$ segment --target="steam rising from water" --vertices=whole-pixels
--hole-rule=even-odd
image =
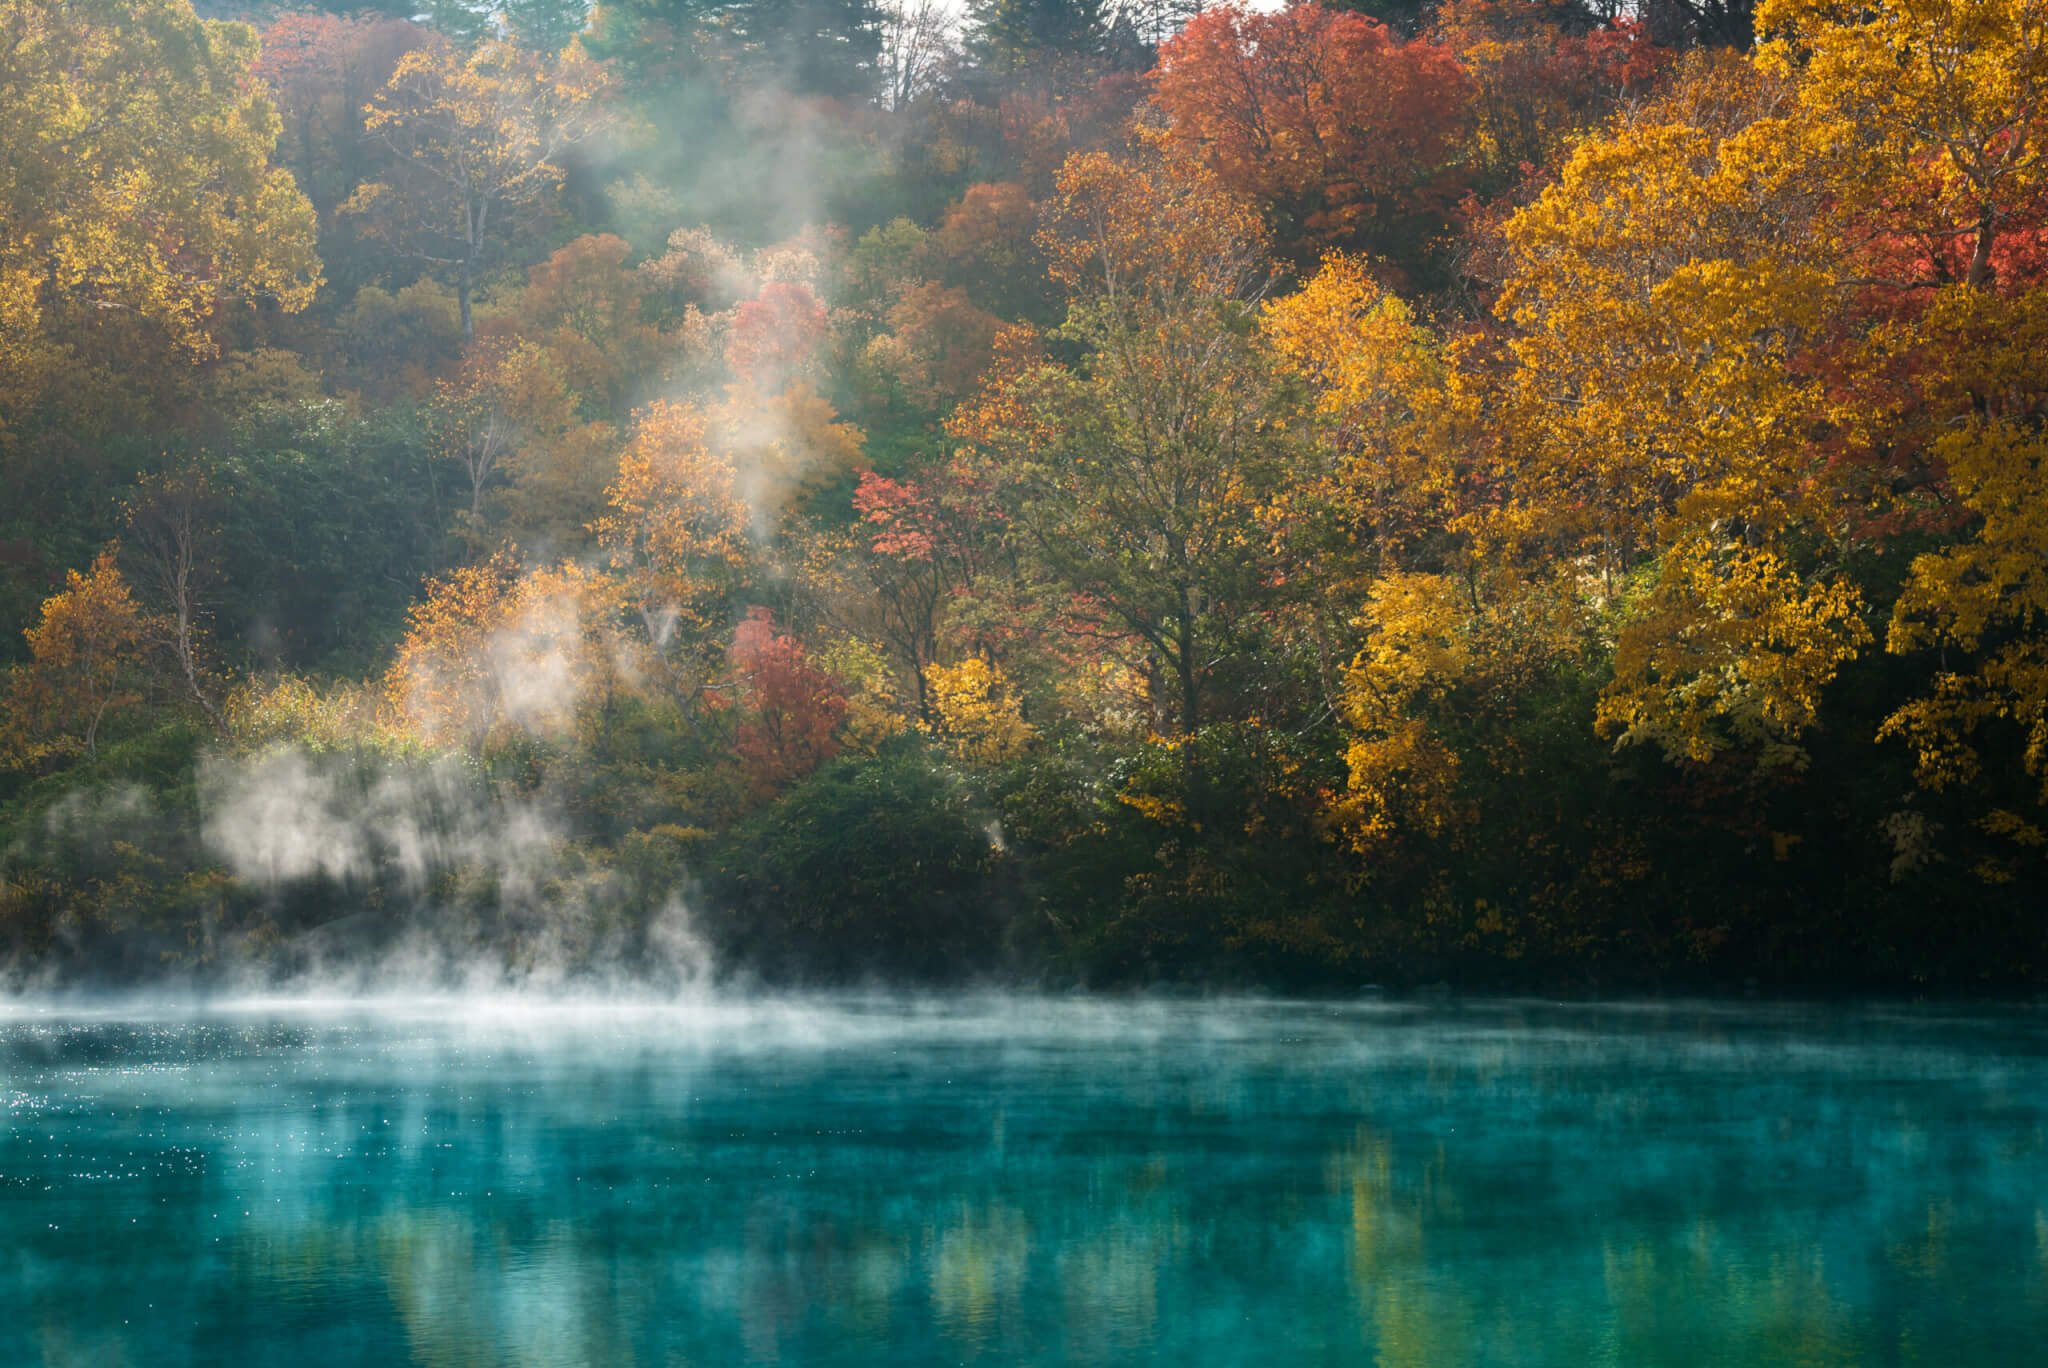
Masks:
[[[572,841],[566,817],[548,799],[509,793],[457,758],[405,759],[279,747],[250,756],[210,755],[198,762],[197,787],[202,852],[240,885],[230,896],[190,908],[150,907],[178,953],[156,977],[212,993],[227,991],[355,998],[368,993],[502,993],[671,999],[701,993],[713,974],[710,950],[693,923],[682,888],[627,875],[604,853]],[[71,794],[52,808],[44,827],[48,849],[85,868],[118,872],[122,858],[148,860],[176,848],[181,817],[157,810],[144,790],[131,785]],[[0,987],[44,995],[63,992],[70,982],[54,956],[42,964],[0,965]],[[73,914],[64,927],[82,964],[92,968],[91,923]]]

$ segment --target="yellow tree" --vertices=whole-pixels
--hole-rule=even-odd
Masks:
[[[268,165],[280,120],[248,72],[258,53],[254,31],[241,24],[202,23],[186,0],[0,0],[0,427],[50,393],[70,364],[152,366],[215,355],[223,303],[266,298],[291,311],[309,303],[319,279],[312,210],[286,172]]]
[[[1825,546],[1837,530],[1810,435],[1841,415],[1808,362],[1844,303],[1848,272],[1832,191],[1801,157],[1807,127],[1785,82],[1734,57],[1697,57],[1668,94],[1579,145],[1551,187],[1504,228],[1510,271],[1499,309],[1517,327],[1501,410],[1499,480],[1509,492],[1485,530],[1494,545],[1560,561],[1623,617],[1615,677],[1601,711],[1603,728],[1701,760],[1736,738],[1714,719],[1754,721],[1771,757],[1797,758],[1789,746],[1813,717],[1817,692],[1868,637],[1854,587],[1839,577],[1798,572],[1787,546],[1794,535]],[[1629,590],[1646,575],[1652,584],[1647,612],[1628,609]]]
[[[369,232],[400,253],[454,270],[463,339],[475,339],[470,299],[478,272],[494,248],[551,210],[564,178],[563,153],[607,126],[607,76],[573,45],[557,60],[546,60],[505,41],[489,41],[466,53],[447,45],[407,53],[365,115],[365,126],[393,155],[391,175],[359,187],[343,208],[362,217]]]
[[[1453,471],[1443,455],[1454,408],[1450,371],[1437,340],[1401,298],[1382,287],[1363,257],[1332,253],[1301,289],[1265,307],[1262,331],[1287,366],[1310,384],[1328,448],[1338,457],[1326,467],[1302,466],[1276,495],[1270,521],[1283,533],[1310,526],[1336,511],[1348,560],[1362,551],[1372,573],[1421,568],[1412,562],[1428,541],[1442,543]],[[1345,568],[1324,557],[1315,566],[1324,579],[1344,576]]]
[[[657,402],[641,412],[633,437],[620,455],[618,475],[608,494],[609,508],[597,525],[598,540],[621,579],[625,609],[640,621],[653,660],[661,666],[670,690],[680,702],[692,702],[722,658],[738,593],[754,564],[753,516],[743,493],[730,446],[712,417],[695,405]]]
[[[1796,82],[1801,106],[1811,118],[1804,137],[1807,154],[1850,194],[1849,208],[1873,235],[1911,242],[1927,253],[1935,282],[1987,287],[1996,280],[2001,236],[2038,227],[2048,186],[2048,10],[2035,0],[1762,0],[1757,9],[1760,67]]]
[[[1022,718],[1021,710],[1000,667],[980,657],[970,657],[953,666],[934,664],[928,670],[935,730],[962,759],[977,765],[999,765],[1022,754],[1034,738],[1034,729]]]
[[[141,704],[146,680],[146,651],[157,627],[134,599],[118,567],[118,546],[103,548],[87,572],[69,571],[64,589],[44,602],[38,624],[25,632],[31,660],[13,669],[7,685],[12,749],[31,762],[75,752],[96,756],[100,730],[108,716]]]
[[[415,734],[434,745],[462,745],[476,751],[507,730],[541,738],[569,734],[588,704],[599,704],[620,689],[620,649],[612,629],[616,599],[611,584],[570,564],[523,572],[503,555],[479,566],[463,567],[430,584],[425,597],[410,610],[408,629],[384,678],[385,695]]]
[[[1913,746],[1921,782],[1933,789],[1973,781],[1982,767],[1980,732],[2013,736],[2024,768],[2048,791],[2048,380],[2040,359],[2048,353],[2048,10],[2033,0],[1896,0],[1856,6],[1820,0],[1766,0],[1758,9],[1761,63],[1795,81],[1810,122],[1811,157],[1834,170],[1867,273],[1882,286],[1889,319],[1874,330],[1861,360],[1874,371],[1905,365],[1916,373],[1908,395],[1886,394],[1869,444],[1916,451],[1972,518],[1967,538],[1916,558],[1893,612],[1888,647],[1894,653],[1942,652],[1928,690],[1888,718],[1882,732]],[[1986,826],[2036,848],[2048,843],[2041,824],[2001,810]]]

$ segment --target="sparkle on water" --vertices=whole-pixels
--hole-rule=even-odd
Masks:
[[[1972,1365],[2032,1362],[2048,1334],[2048,1014],[2028,1009],[1682,1004],[1139,1002],[977,997],[915,1002],[849,998],[626,1009],[493,1002],[251,1003],[189,1011],[0,1008],[0,1364],[795,1364]]]

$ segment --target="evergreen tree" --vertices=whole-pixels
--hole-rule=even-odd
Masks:
[[[992,74],[1009,75],[1063,58],[1095,56],[1103,52],[1111,25],[1102,0],[976,0],[969,8],[969,53],[979,67]]]
[[[602,5],[593,54],[602,57],[634,57],[633,49],[654,33],[701,51],[717,50],[745,67],[747,79],[777,84],[792,94],[864,98],[876,92],[884,17],[876,0],[617,0]]]

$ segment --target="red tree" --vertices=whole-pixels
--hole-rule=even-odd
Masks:
[[[772,611],[755,606],[737,627],[730,654],[746,716],[737,729],[736,750],[757,797],[764,799],[786,784],[807,776],[838,751],[836,732],[845,715],[848,702],[831,676],[811,663],[800,640],[776,631]]]
[[[1283,244],[1304,255],[1335,245],[1362,247],[1413,265],[1440,231],[1461,188],[1453,169],[1472,94],[1471,85],[1453,54],[1428,41],[1402,43],[1375,21],[1310,3],[1267,14],[1228,4],[1204,12],[1161,48],[1154,78],[1157,103],[1172,117],[1176,135],[1198,148],[1227,186],[1264,204]]]
[[[740,305],[735,315],[726,359],[736,374],[767,391],[776,389],[806,369],[826,335],[827,309],[805,285],[772,281],[762,287],[757,297]]]
[[[400,57],[427,41],[426,30],[401,19],[303,13],[282,15],[261,32],[262,52],[252,71],[272,89],[284,126],[278,149],[323,220],[371,172],[372,155],[363,131],[363,110],[371,96],[387,82]]]

